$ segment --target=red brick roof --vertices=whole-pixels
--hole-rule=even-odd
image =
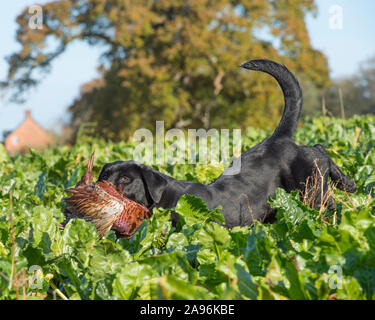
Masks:
[[[4,142],[5,148],[9,153],[13,154],[17,152],[21,152],[31,147],[38,149],[41,149],[46,147],[52,143],[52,140],[48,133],[32,119],[30,110],[25,110],[25,119],[23,123],[17,128],[7,136]]]

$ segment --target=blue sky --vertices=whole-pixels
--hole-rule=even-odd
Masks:
[[[318,14],[316,18],[310,16],[306,19],[313,47],[322,50],[328,58],[332,78],[352,74],[358,69],[359,63],[375,55],[375,20],[373,16],[375,9],[375,0],[317,0]],[[53,63],[51,71],[36,89],[31,90],[28,94],[26,103],[21,105],[8,102],[0,95],[0,141],[2,137],[3,130],[13,129],[24,120],[24,109],[31,109],[33,118],[39,122],[42,126],[48,129],[58,129],[67,117],[66,109],[79,94],[80,85],[98,76],[96,68],[98,64],[98,59],[103,49],[89,46],[83,43],[76,42],[61,56]],[[7,64],[4,58],[20,48],[15,39],[16,25],[15,18],[24,8],[35,4],[35,0],[19,0],[11,1],[2,1],[0,8],[0,37],[1,41],[0,50],[0,79],[5,80],[7,72]],[[329,24],[331,17],[329,10],[334,5],[340,5],[343,10],[343,29],[331,29]],[[49,1],[37,1],[42,4]]]

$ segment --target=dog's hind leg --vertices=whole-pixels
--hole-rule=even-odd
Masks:
[[[357,188],[355,182],[343,173],[339,168],[332,160],[329,156],[324,148],[324,147],[319,144],[314,146],[319,149],[329,160],[329,173],[330,177],[336,186],[338,188],[342,190],[347,192],[352,193],[356,192]]]
[[[342,190],[347,192],[352,193],[356,192],[357,188],[355,182],[344,174],[337,166],[332,160],[331,162],[330,169],[330,176],[332,180],[338,188]]]

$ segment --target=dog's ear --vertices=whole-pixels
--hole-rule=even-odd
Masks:
[[[142,179],[143,177],[145,187],[147,190],[154,203],[159,203],[161,199],[163,193],[168,183],[165,177],[163,177],[161,173],[146,166],[142,166]]]

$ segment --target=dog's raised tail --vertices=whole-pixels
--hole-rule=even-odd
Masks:
[[[248,61],[242,64],[241,67],[252,70],[262,71],[269,74],[275,78],[283,91],[285,103],[283,114],[280,122],[273,134],[273,136],[286,136],[292,138],[297,128],[298,121],[302,108],[302,104],[303,100],[302,91],[297,80],[291,72],[284,66],[272,61],[264,59],[257,59]]]

